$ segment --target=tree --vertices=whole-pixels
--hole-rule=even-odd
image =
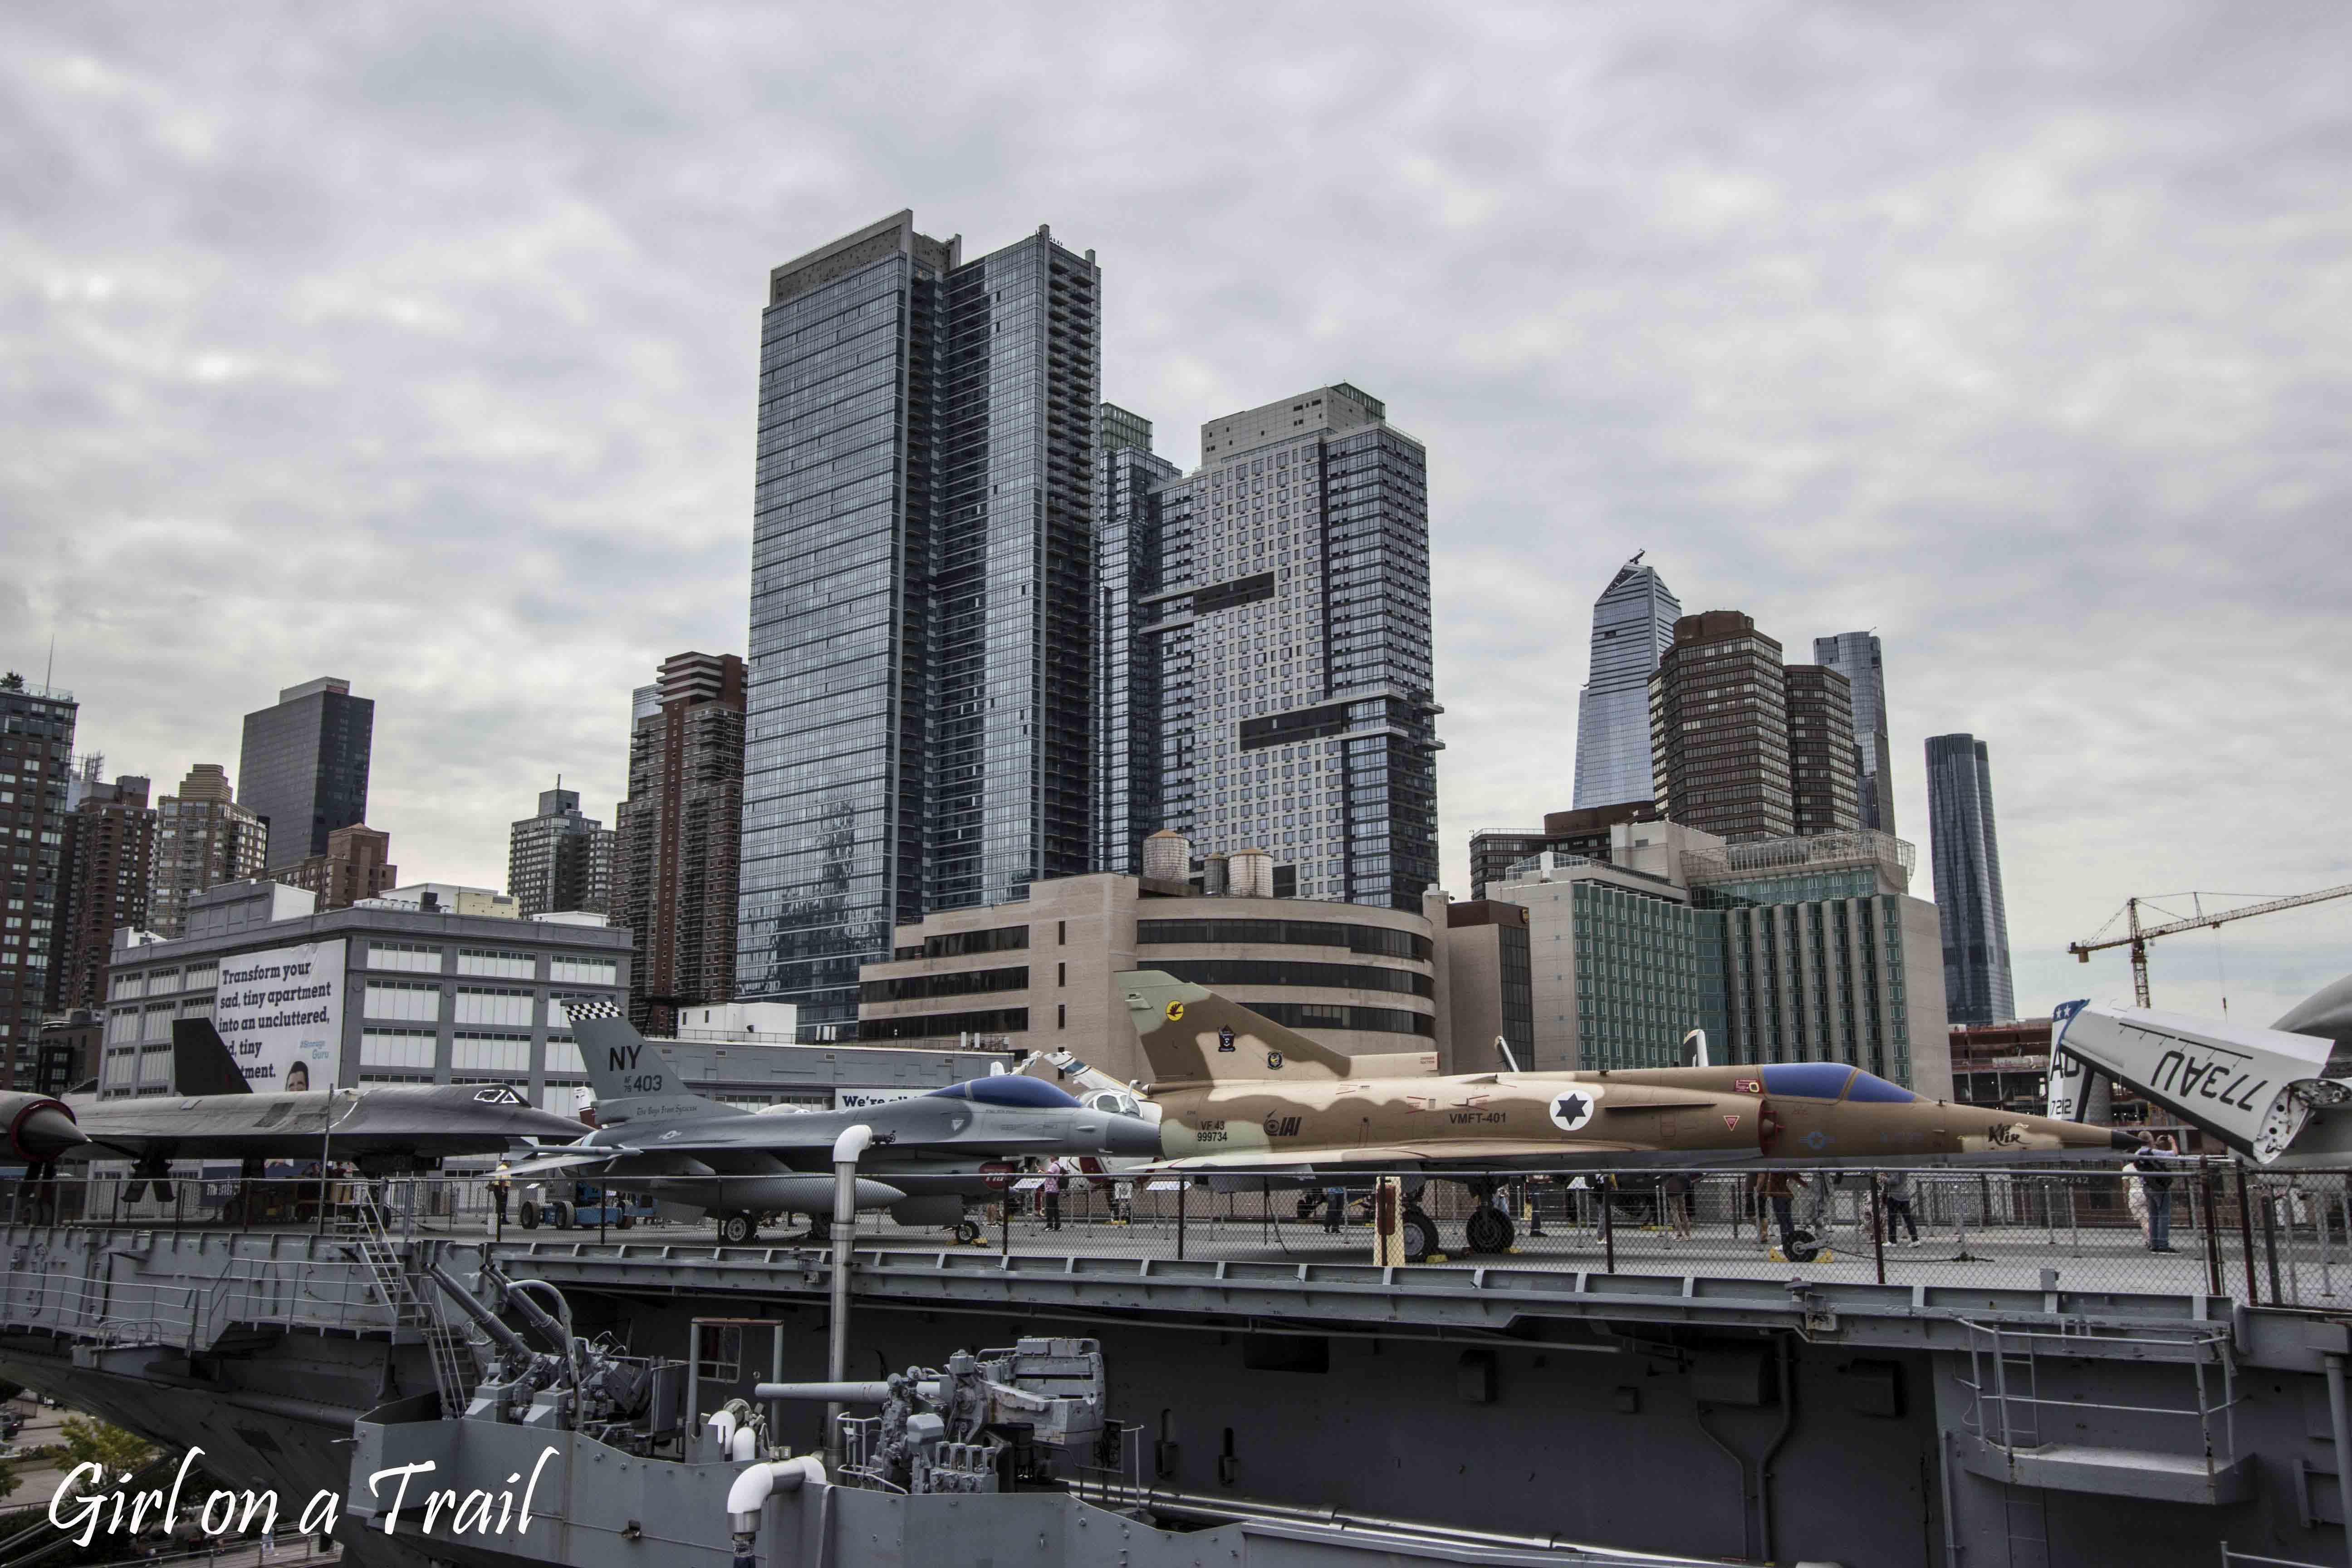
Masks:
[[[99,1487],[112,1487],[121,1474],[138,1472],[157,1458],[159,1448],[129,1432],[97,1420],[71,1415],[62,1422],[59,1449],[63,1468],[69,1472],[80,1465],[97,1463],[105,1468]]]

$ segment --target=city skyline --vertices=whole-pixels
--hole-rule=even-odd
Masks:
[[[2294,658],[2344,584],[2334,558],[2280,584],[2255,569],[2312,538],[2341,498],[2301,481],[2334,438],[2307,386],[2341,372],[2344,329],[2314,303],[2292,236],[2324,219],[2309,75],[2333,41],[2256,31],[2219,67],[2157,22],[2122,10],[2070,26],[1854,25],[1840,34],[1935,110],[1873,165],[1843,161],[1824,85],[1737,22],[1611,26],[1518,49],[1530,102],[1571,79],[1598,112],[1639,92],[1645,47],[1703,85],[1614,148],[1591,125],[1405,113],[1392,130],[1339,88],[1385,68],[1276,27],[1266,53],[1311,84],[1307,148],[1383,147],[1410,175],[1387,194],[1303,172],[1276,191],[1209,190],[1143,121],[1179,113],[1194,57],[1180,39],[1129,95],[1081,94],[1105,129],[1063,167],[1017,174],[933,156],[879,123],[772,106],[723,70],[702,104],[660,90],[683,37],[604,40],[526,21],[496,47],[526,68],[568,60],[594,86],[483,113],[486,134],[418,148],[467,194],[410,235],[341,188],[342,160],[400,172],[414,94],[386,68],[310,78],[236,31],[108,33],[103,17],[12,17],[6,73],[62,182],[9,224],[27,381],[10,415],[32,438],[5,477],[0,661],[39,682],[54,626],[57,683],[80,699],[79,749],[160,782],[235,754],[236,716],[320,668],[342,671],[380,704],[369,812],[423,876],[493,886],[518,789],[561,770],[601,816],[624,792],[628,688],[674,647],[741,648],[753,378],[741,302],[795,241],[909,205],[985,251],[1047,219],[1103,258],[1106,398],[1160,421],[1162,451],[1189,472],[1192,421],[1337,378],[1376,388],[1433,453],[1432,537],[1443,883],[1462,896],[1468,833],[1530,822],[1565,799],[1590,585],[1646,543],[1695,611],[1735,605],[1785,638],[1874,626],[1888,647],[1897,821],[1925,843],[1924,737],[1973,731],[2001,752],[2003,849],[2021,1009],[2128,990],[2120,957],[2079,969],[2061,951],[2129,896],[2193,887],[2292,892],[2347,879],[2332,845],[2221,854],[2197,826],[2237,806],[2252,779],[2324,820],[2348,804],[2339,742],[2287,745],[2298,713],[2327,710],[2326,662]],[[2322,908],[2158,954],[2158,1004],[2211,1011],[2219,948],[2234,997],[2296,998],[2341,972],[2352,915]],[[1017,102],[973,97],[943,57],[922,55],[908,74],[946,111],[1027,148],[1043,121]],[[1533,236],[1524,214],[1557,199],[1597,204],[1607,238],[1574,254]],[[238,124],[245,97],[337,132],[315,148]],[[1498,47],[1475,19],[1412,68],[1433,79]],[[1271,123],[1241,89],[1202,154],[1242,146]],[[1705,151],[1740,122],[1789,138],[1779,163]],[[752,143],[816,148],[731,190]],[[234,94],[177,89],[181,61],[215,58]],[[2169,110],[2190,89],[2243,100],[2183,126]],[[2227,190],[2190,176],[2237,163],[2270,175]],[[395,62],[431,39],[385,37],[372,58]],[[541,182],[536,149],[583,148]],[[2009,83],[1988,133],[1980,82]],[[2229,385],[2176,373],[2220,360]],[[1247,231],[1263,257],[1205,237]],[[152,409],[131,442],[117,410]],[[1528,134],[1524,159],[1482,138]]]

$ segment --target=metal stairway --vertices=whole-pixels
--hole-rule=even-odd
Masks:
[[[472,1351],[463,1332],[452,1328],[443,1316],[436,1292],[419,1292],[410,1273],[404,1243],[394,1237],[370,1185],[355,1183],[353,1199],[337,1211],[333,1233],[365,1269],[391,1315],[394,1334],[409,1329],[426,1348],[444,1418],[453,1419],[464,1413],[475,1382]]]

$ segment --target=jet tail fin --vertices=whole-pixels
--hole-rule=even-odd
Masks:
[[[181,1018],[173,1021],[173,1091],[182,1096],[239,1095],[251,1093],[250,1085],[210,1018]]]
[[[698,1096],[679,1079],[666,1057],[631,1025],[618,1004],[607,999],[569,1001],[566,1005],[583,1065],[595,1095],[594,1110],[599,1126],[664,1117],[727,1113],[742,1110]]]
[[[1353,1058],[1313,1040],[1209,989],[1177,979],[1162,971],[1123,972],[1117,978],[1157,1086],[1230,1080],[1339,1080],[1355,1075]]]

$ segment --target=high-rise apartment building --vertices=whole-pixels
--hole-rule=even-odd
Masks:
[[[1055,244],[1047,229],[971,262],[958,239],[929,239],[904,211],[772,269],[762,322],[737,988],[741,997],[793,1002],[807,1032],[855,1026],[859,963],[888,955],[893,927],[937,910],[1018,900],[1033,879],[1085,873],[1096,858],[1091,828],[1094,430],[1099,396],[1099,272],[1093,259]]]
[[[254,811],[237,802],[221,764],[194,763],[174,795],[162,797],[157,805],[158,822],[149,900],[149,923],[152,931],[168,938],[182,935],[188,901],[196,894],[226,882],[263,877],[266,869],[268,828]],[[247,735],[254,733],[249,718]]]
[[[364,822],[373,732],[373,700],[352,696],[347,679],[323,678],[281,690],[277,705],[245,715],[239,769],[243,805],[268,826],[267,870],[274,872],[326,851],[333,829]]]
[[[2017,1017],[1987,747],[1968,733],[1930,737],[1926,743],[1934,889],[1941,925],[1947,1010],[1953,1026],[1975,1026],[2009,1022]]]
[[[1654,798],[1649,680],[1674,640],[1675,625],[1682,614],[1679,601],[1639,552],[1619,571],[1594,605],[1588,681],[1580,698],[1572,807],[1589,809]]]
[[[1673,821],[1732,840],[1790,836],[1795,829],[1782,645],[1758,631],[1751,617],[1735,611],[1712,611],[1682,617],[1649,685],[1654,800]]]
[[[1160,705],[1147,743],[1158,749],[1151,824],[1181,832],[1212,856],[1263,847],[1273,857],[1278,894],[1413,910],[1436,879],[1434,731],[1430,628],[1426,457],[1420,443],[1388,423],[1384,405],[1354,386],[1338,383],[1203,425],[1202,468],[1156,490],[1160,588],[1138,597],[1134,611]]]
[[[398,885],[397,868],[389,862],[389,834],[359,824],[333,830],[325,854],[311,856],[274,874],[274,880],[315,892],[320,911],[349,908],[362,900],[375,899]]]
[[[124,774],[107,784],[91,775],[77,782],[73,791],[79,797],[64,821],[59,902],[47,1005],[52,1013],[102,1006],[106,994],[106,973],[115,931],[147,928],[159,817],[150,800],[151,780]]]
[[[1817,665],[1788,665],[1784,669],[1794,825],[1798,836],[1851,831],[1860,826],[1852,692],[1848,678],[1833,668]]]
[[[36,1046],[54,961],[71,758],[78,708],[71,692],[32,685],[13,671],[0,678],[0,1060],[5,1060],[10,1087],[28,1086],[37,1065]]]
[[[1162,789],[1158,729],[1162,696],[1159,662],[1150,643],[1139,635],[1139,619],[1164,584],[1159,488],[1181,477],[1178,466],[1151,453],[1151,423],[1107,402],[1098,406],[1096,443],[1096,543],[1093,828],[1099,870],[1132,875],[1141,871],[1140,840],[1160,826]]]
[[[1881,640],[1872,632],[1851,632],[1814,639],[1814,661],[1841,671],[1851,682],[1853,727],[1857,749],[1858,800],[1862,827],[1892,835],[1896,833]]]
[[[613,913],[634,935],[630,1007],[633,1023],[655,1034],[671,1033],[680,1009],[728,1003],[733,993],[737,966],[736,928],[743,815],[746,668],[741,658],[687,652],[663,661],[656,682],[634,693],[628,798],[619,805]]]
[[[539,793],[537,814],[510,825],[508,889],[522,918],[557,911],[607,912],[611,908],[614,855],[614,832],[582,812],[578,792],[557,788]]]

